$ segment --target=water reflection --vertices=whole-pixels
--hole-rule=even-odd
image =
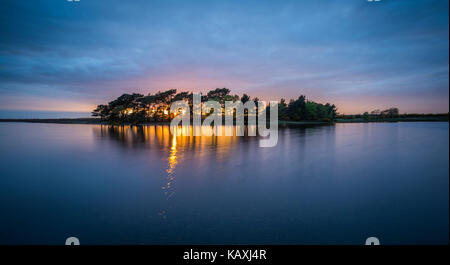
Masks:
[[[167,175],[166,180],[167,183],[162,188],[167,201],[168,199],[168,202],[173,195],[174,193],[175,171],[175,168],[178,162],[177,159],[177,137],[173,136],[172,135],[172,140],[170,150],[168,161],[168,166],[166,171]],[[167,219],[167,211],[169,211],[165,209],[158,213],[163,219]],[[173,207],[169,204],[168,209],[172,208]]]
[[[0,197],[4,214],[0,220],[0,224],[7,232],[0,236],[0,244],[58,244],[69,232],[82,237],[87,244],[337,244],[362,244],[367,237],[374,235],[384,239],[385,244],[448,244],[448,196],[449,178],[448,123],[419,123],[382,123],[338,124],[334,126],[280,128],[278,145],[272,148],[259,148],[259,137],[216,137],[172,136],[168,125],[134,126],[118,126],[10,123],[0,124],[0,148],[4,153],[0,158]]]
[[[230,151],[235,149],[239,141],[248,141],[248,137],[237,137],[236,132],[237,128],[234,126],[221,126],[217,129],[222,130],[222,136],[193,136],[195,131],[200,131],[206,129],[195,126],[178,126],[174,132],[181,131],[184,135],[176,136],[171,134],[169,125],[122,126],[101,126],[93,127],[94,135],[103,139],[109,140],[114,143],[127,150],[136,150],[143,149],[149,153],[148,157],[154,159],[160,159],[161,163],[167,163],[165,171],[162,189],[166,202],[163,210],[159,211],[158,215],[167,220],[170,210],[174,208],[172,197],[174,197],[175,191],[174,187],[176,179],[176,168],[184,154],[188,155],[200,168],[203,165],[211,164],[211,159],[217,162],[226,160],[230,155]],[[257,129],[252,127],[247,127],[244,130],[245,135]],[[157,156],[153,155],[154,152],[158,152]],[[187,134],[188,132],[190,136],[182,136]],[[230,134],[234,136],[224,136]]]
[[[110,126],[102,125],[93,127],[94,135],[98,137],[110,140],[124,148],[153,148],[157,147],[159,150],[170,151],[174,148],[179,151],[190,150],[195,150],[195,154],[196,158],[200,158],[207,154],[214,152],[218,160],[224,160],[227,156],[227,151],[229,151],[241,141],[249,141],[250,138],[258,138],[256,137],[248,137],[248,133],[256,129],[252,127],[244,127],[245,136],[241,137],[236,136],[236,126],[220,126],[219,129],[223,132],[222,136],[194,136],[194,130],[203,130],[203,128],[191,126],[179,126],[178,130],[185,132],[190,131],[190,136],[174,136],[170,133],[170,129],[169,125],[156,125],[134,126]],[[225,136],[225,132],[229,132],[234,131],[233,136]]]

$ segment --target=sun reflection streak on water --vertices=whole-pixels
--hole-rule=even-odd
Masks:
[[[177,156],[176,137],[173,137],[172,144],[170,150],[168,167],[166,171],[167,173],[167,184],[164,189],[165,189],[165,193],[168,197],[169,199],[173,194],[173,190],[171,190],[172,184],[174,180],[175,174],[175,168],[178,162],[177,160]]]
[[[166,170],[167,175],[166,178],[167,183],[162,188],[163,191],[166,198],[166,200],[170,200],[174,193],[175,172],[175,168],[178,163],[177,156],[177,138],[176,136],[172,136],[172,140],[169,155],[168,162],[168,166]],[[162,210],[162,211],[158,213],[163,219],[167,219],[167,211],[169,210]],[[171,208],[171,205],[169,205],[168,208]]]
[[[194,130],[201,130],[201,127],[189,126],[179,126],[175,129],[183,132],[181,136],[172,135],[170,131],[170,125],[159,124],[157,125],[131,126],[127,125],[121,126],[113,126],[103,125],[98,127],[94,127],[94,133],[102,138],[109,138],[122,147],[128,150],[132,149],[143,150],[147,150],[151,156],[152,160],[157,159],[164,163],[162,167],[164,173],[161,177],[160,188],[165,201],[164,206],[159,209],[157,213],[161,218],[166,219],[169,217],[169,212],[176,206],[175,191],[174,187],[176,180],[176,168],[181,166],[182,160],[186,160],[194,161],[197,168],[202,168],[213,161],[220,163],[226,161],[229,156],[232,155],[231,151],[235,148],[241,139],[235,135],[235,130],[234,126],[221,126],[217,129],[223,130],[223,136],[194,136]],[[233,136],[226,136],[225,131],[231,131]],[[254,128],[246,128],[246,133]]]

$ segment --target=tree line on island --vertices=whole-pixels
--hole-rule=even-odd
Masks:
[[[179,92],[178,94],[176,89],[170,89],[170,90],[144,95],[136,93],[130,94],[124,94],[104,105],[98,105],[96,109],[92,111],[92,116],[99,117],[103,121],[111,123],[126,123],[137,124],[149,122],[169,121],[173,118],[175,114],[170,112],[170,107],[173,102],[180,100],[186,101],[189,105],[192,113],[192,109],[193,101],[192,92]],[[324,121],[331,122],[335,120],[337,113],[336,105],[327,103],[323,104],[308,100],[303,94],[296,99],[292,99],[288,102],[284,99],[280,100],[278,106],[278,114],[279,120],[290,121]],[[257,107],[258,97],[252,98],[245,93],[241,96],[234,94],[230,94],[230,90],[226,88],[218,88],[208,92],[206,95],[201,95],[201,102],[203,103],[210,100],[219,102],[224,110],[226,101],[240,101],[244,104],[249,101],[254,101]],[[268,106],[265,113],[269,112]],[[247,116],[247,111],[243,114]]]
[[[404,121],[449,121],[449,113],[440,113],[436,114],[428,113],[429,114],[421,113],[400,113],[398,108],[393,107],[382,110],[377,109],[370,112],[365,112],[361,114],[338,114],[336,118],[336,122],[381,122]]]

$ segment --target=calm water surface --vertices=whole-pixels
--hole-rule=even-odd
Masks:
[[[280,128],[278,145],[273,148],[260,148],[257,137],[171,137],[168,126],[124,127],[109,127],[96,125],[30,124],[24,123],[0,123],[0,244],[63,244],[68,236],[77,236],[83,244],[363,244],[368,236],[377,236],[383,244],[449,244],[449,123],[396,123],[340,124],[333,126]]]

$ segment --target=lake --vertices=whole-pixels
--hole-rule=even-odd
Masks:
[[[280,127],[277,147],[261,148],[257,137],[171,137],[168,126],[160,125],[137,127],[112,127],[97,125],[10,123],[0,123],[0,244],[53,244],[62,245],[69,236],[77,236],[82,244],[364,244],[366,238],[373,236],[379,238],[381,244],[449,244],[449,126],[448,122],[361,123],[306,127]]]

